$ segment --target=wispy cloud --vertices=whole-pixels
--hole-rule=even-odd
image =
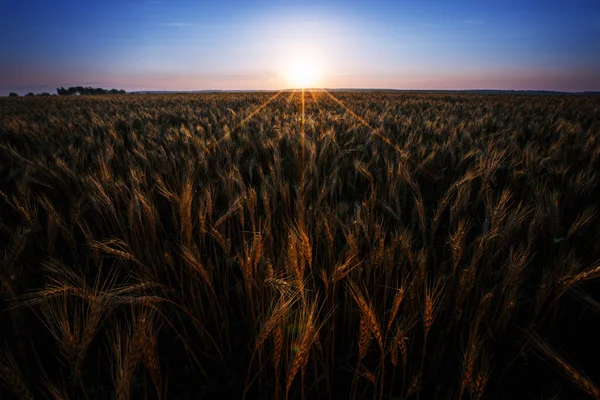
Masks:
[[[169,27],[173,27],[180,28],[193,26],[195,24],[184,22],[169,22],[167,23],[159,23],[158,26]]]
[[[475,19],[469,19],[467,20],[463,20],[462,22],[463,24],[478,25],[486,23],[484,22],[486,21]]]

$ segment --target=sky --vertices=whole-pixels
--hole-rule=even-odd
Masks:
[[[0,0],[0,94],[49,91],[56,94],[56,87],[85,86],[134,90],[279,89],[298,86],[297,72],[308,69],[311,75],[308,85],[330,88],[458,89],[554,90],[567,91],[600,90],[600,0],[459,0],[369,0],[274,1],[224,0],[209,2],[194,0]]]

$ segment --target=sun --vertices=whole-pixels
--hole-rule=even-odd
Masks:
[[[315,62],[309,58],[303,57],[296,60],[289,65],[286,75],[288,82],[298,88],[311,88],[316,85],[319,77],[319,70],[317,67]]]

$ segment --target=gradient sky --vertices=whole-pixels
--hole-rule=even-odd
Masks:
[[[306,57],[319,66],[319,86],[333,88],[466,89],[521,89],[577,91],[600,90],[600,0],[542,0],[458,1],[440,0],[382,1],[230,1],[203,2],[195,0],[0,0],[0,94],[49,91],[55,93],[56,87],[77,85],[135,90],[268,89],[278,89],[291,86],[285,75],[294,59]]]

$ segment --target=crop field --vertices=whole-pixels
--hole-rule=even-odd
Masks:
[[[600,100],[594,96],[381,92],[305,92],[90,96],[0,99],[0,399],[440,399],[600,399]]]

